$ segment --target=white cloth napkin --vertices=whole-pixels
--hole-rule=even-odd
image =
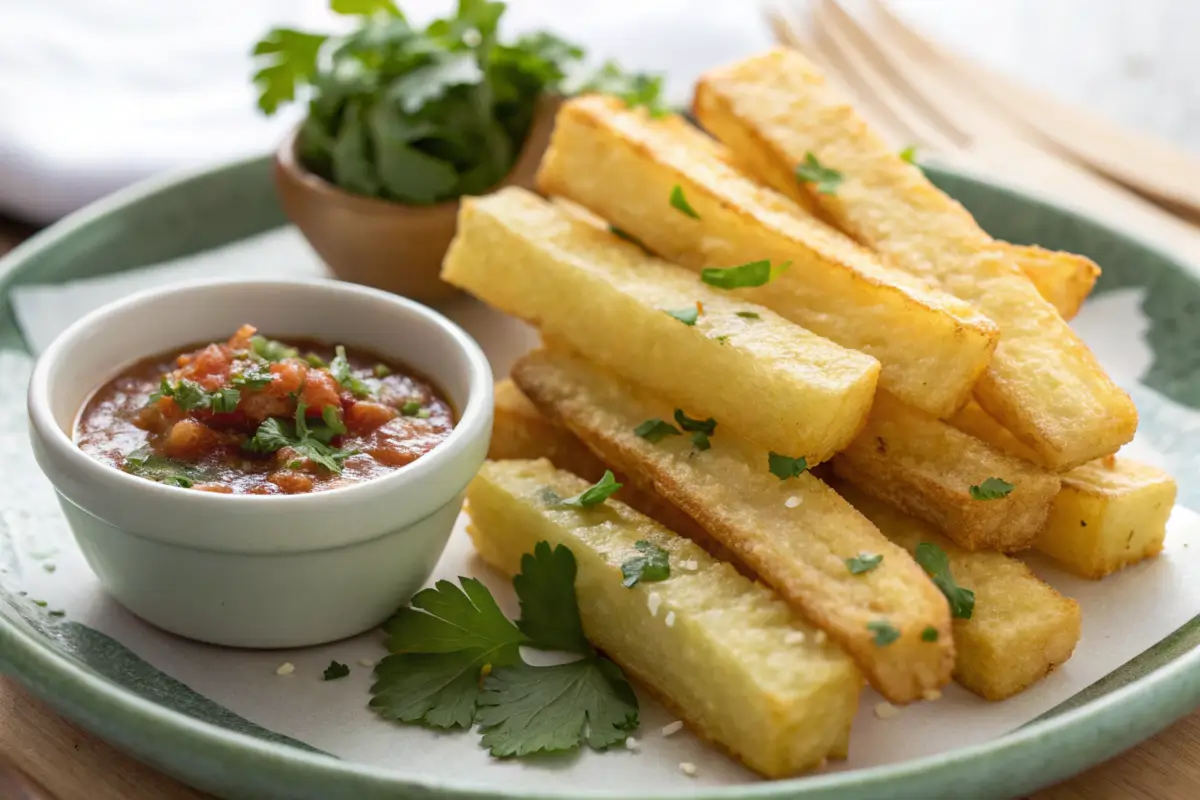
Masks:
[[[144,2],[121,0],[0,0],[0,212],[37,222],[49,222],[123,186],[154,173],[222,161],[272,149],[302,111],[291,107],[270,120],[258,113],[251,81],[250,48],[271,27],[284,24],[324,31],[345,20],[331,20],[325,0],[207,0],[203,2]],[[596,59],[615,57],[628,67],[668,73],[671,102],[686,103],[693,80],[705,68],[764,48],[771,42],[755,2],[735,3],[718,0],[611,0],[601,3],[514,0],[503,23],[512,32],[546,27],[585,45]],[[415,22],[449,11],[452,0],[398,0]]]

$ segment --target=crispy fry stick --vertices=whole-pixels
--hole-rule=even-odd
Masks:
[[[588,510],[559,509],[547,503],[548,491],[565,498],[585,489],[588,483],[543,461],[487,462],[468,490],[469,531],[480,555],[490,564],[512,575],[519,570],[521,556],[541,541],[570,548],[578,565],[575,587],[585,632],[591,641],[658,696],[700,736],[719,744],[766,777],[782,778],[819,765],[826,758],[843,752],[863,681],[852,660],[831,642],[820,643],[814,629],[796,615],[768,589],[743,577],[731,567],[713,559],[699,547],[614,499]],[[643,540],[670,552],[671,575],[665,580],[626,588],[622,582],[621,563],[640,554],[633,544]]]
[[[684,511],[793,606],[839,642],[859,664],[875,688],[894,702],[912,702],[949,680],[954,658],[946,601],[907,554],[892,545],[824,483],[807,473],[783,480],[769,470],[768,452],[717,428],[708,450],[698,451],[686,435],[670,435],[653,442],[634,432],[647,419],[672,419],[671,405],[564,351],[539,351],[522,358],[513,369],[513,379],[539,410],[574,433],[605,462]],[[884,556],[874,569],[855,575],[847,562],[861,555]],[[872,627],[885,622],[900,635],[883,646]],[[925,642],[920,636],[928,626],[943,633],[940,642]]]
[[[879,392],[867,425],[858,438],[832,461],[835,472],[864,491],[929,522],[962,547],[972,550],[991,549],[1014,552],[1032,546],[1047,517],[1060,484],[1058,476],[1019,458],[1004,453],[944,422],[904,405],[884,392]],[[1010,494],[998,499],[974,499],[970,489],[993,477],[1015,485]]]
[[[981,230],[968,212],[933,186],[919,168],[905,162],[869,129],[853,109],[807,60],[794,51],[778,49],[705,74],[697,87],[694,110],[706,128],[735,149],[755,149],[761,162],[771,162],[772,183],[804,163],[832,171],[836,177],[824,182],[804,180],[805,191],[844,231],[881,254],[891,264],[936,282],[945,290],[973,303],[1001,327],[1001,341],[974,394],[982,406],[1038,454],[1041,463],[1060,472],[1116,450],[1132,438],[1138,417],[1130,398],[1107,377],[1092,354],[1015,265],[1011,253]]]
[[[819,463],[846,445],[862,426],[873,397],[880,366],[873,358],[838,346],[773,314],[704,284],[692,272],[649,256],[637,246],[620,241],[527,191],[509,188],[487,197],[463,200],[456,236],[444,263],[442,277],[499,308],[536,324],[546,333],[634,381],[663,393],[693,417],[708,417],[772,448]],[[738,312],[756,314],[756,318],[739,317]]]
[[[1035,286],[1041,296],[1055,306],[1064,320],[1073,319],[1088,296],[1100,274],[1100,269],[1096,263],[1081,255],[1049,250],[1034,246],[1026,246],[1001,243],[1012,257],[1016,264]]]
[[[885,264],[840,232],[810,216],[785,197],[752,181],[726,163],[719,144],[677,116],[654,120],[642,109],[630,109],[615,98],[592,95],[569,100],[559,110],[554,135],[539,172],[539,188],[583,205],[668,260],[698,271],[708,267],[728,267],[763,259],[792,265],[763,286],[733,290],[737,296],[764,306],[828,339],[877,358],[883,364],[879,384],[909,403],[937,416],[947,416],[964,403],[995,349],[999,330],[973,306]],[[668,203],[673,190],[680,191],[698,218],[680,212]]]
[[[963,686],[989,700],[1002,700],[1024,690],[1070,658],[1082,631],[1079,605],[1037,578],[1024,563],[999,553],[966,551],[933,530],[931,526],[905,514],[847,484],[839,482],[834,487],[894,542],[914,553],[921,542],[930,542],[942,548],[948,556],[951,572],[957,584],[976,593],[971,619],[954,619],[953,632],[957,653],[954,678]]]

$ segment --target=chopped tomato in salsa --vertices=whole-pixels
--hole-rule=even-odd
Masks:
[[[219,493],[288,494],[312,492],[375,478],[415,461],[445,439],[454,428],[453,410],[432,384],[403,367],[360,350],[308,341],[282,342],[261,337],[251,325],[243,325],[229,340],[137,363],[100,388],[81,411],[76,442],[89,455],[138,476],[175,486]]]

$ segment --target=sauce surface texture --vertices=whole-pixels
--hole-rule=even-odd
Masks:
[[[214,343],[140,361],[101,387],[83,407],[76,429],[77,446],[95,459],[143,478],[186,489],[239,494],[294,494],[325,490],[379,477],[415,461],[445,439],[454,428],[454,411],[435,387],[403,366],[366,352],[307,340],[276,341],[257,335],[255,328],[245,324],[226,343]]]

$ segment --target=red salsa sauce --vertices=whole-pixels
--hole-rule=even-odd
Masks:
[[[402,468],[432,450],[450,434],[455,422],[453,409],[431,383],[400,364],[362,350],[304,340],[275,341],[258,335],[255,328],[245,324],[225,343],[213,343],[143,360],[102,386],[87,402],[77,422],[76,444],[91,457],[134,475],[181,488],[232,494],[294,494],[320,491],[376,478]]]

